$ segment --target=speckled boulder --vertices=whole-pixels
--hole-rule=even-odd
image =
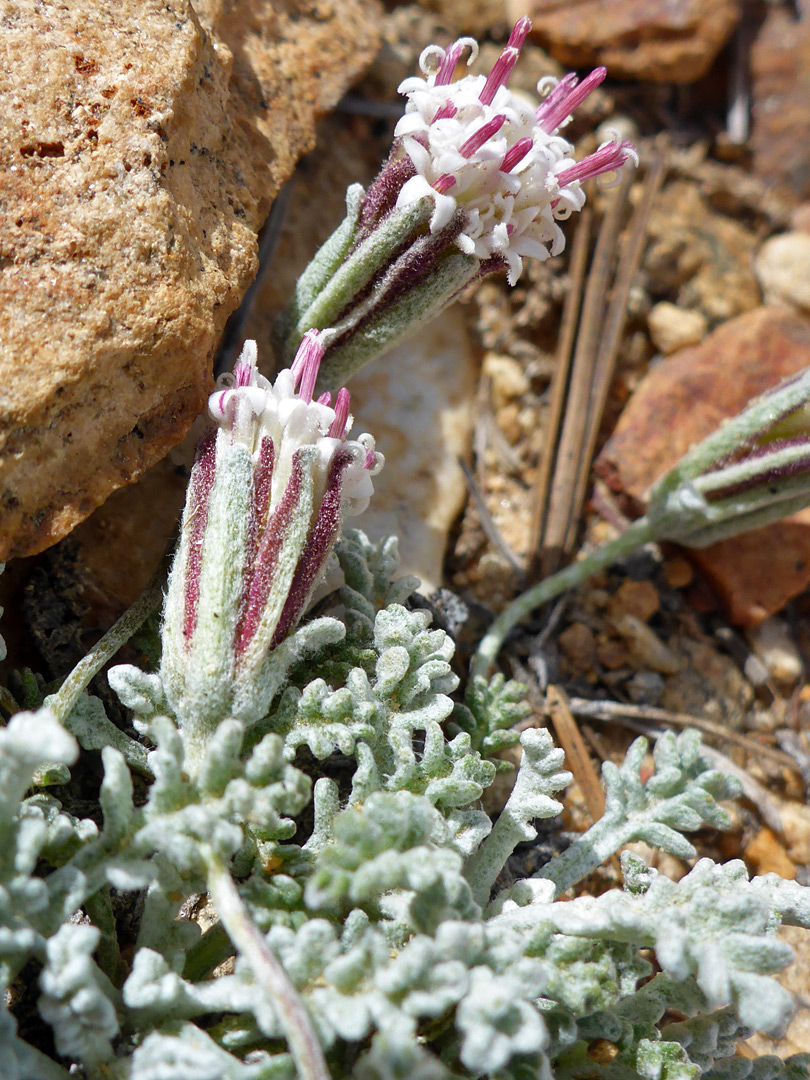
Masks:
[[[256,236],[278,188],[314,140],[314,125],[373,55],[377,40],[375,0],[274,4],[267,0],[99,0],[95,3],[14,0],[0,4],[0,228],[0,560],[40,551],[64,535],[118,487],[133,481],[183,437],[210,390],[211,359],[221,332],[256,270]]]

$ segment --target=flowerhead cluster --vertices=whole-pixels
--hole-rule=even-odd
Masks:
[[[367,191],[355,184],[347,192],[347,217],[320,249],[298,281],[292,299],[278,325],[279,345],[290,358],[309,327],[333,327],[323,367],[322,386],[336,386],[410,331],[438,314],[476,280],[504,269],[512,286],[522,273],[524,257],[544,258],[561,253],[565,241],[559,222],[584,205],[583,182],[602,173],[615,173],[638,156],[630,144],[622,141],[607,142],[577,163],[572,145],[560,133],[575,110],[604,79],[605,68],[598,68],[579,83],[575,74],[537,84],[545,96],[537,105],[509,91],[507,83],[531,26],[528,18],[519,19],[489,75],[453,76],[466,51],[471,64],[479,50],[473,38],[461,38],[446,49],[431,45],[421,54],[422,77],[407,78],[398,89],[408,98],[404,114],[396,126],[392,153]]]
[[[559,80],[542,80],[537,89],[550,91],[536,108],[509,90],[506,85],[532,23],[525,17],[517,22],[503,51],[488,75],[468,75],[454,82],[452,77],[465,51],[469,50],[468,66],[475,60],[479,48],[472,38],[461,38],[446,50],[432,45],[421,54],[420,66],[426,78],[407,78],[398,90],[408,98],[405,113],[394,132],[415,173],[402,186],[396,202],[401,207],[429,195],[434,205],[429,227],[434,234],[449,224],[459,209],[464,219],[456,243],[461,250],[483,261],[493,258],[506,264],[511,285],[522,273],[522,256],[544,259],[563,250],[564,236],[557,222],[582,208],[585,200],[582,182],[603,173],[618,171],[627,160],[638,161],[634,148],[627,142],[608,142],[578,163],[573,160],[574,147],[558,133],[578,106],[605,79],[605,68],[597,68],[580,83],[572,73]]]
[[[201,440],[190,480],[179,548],[172,572],[164,615],[162,676],[170,703],[179,718],[191,708],[190,694],[198,711],[206,701],[220,717],[234,711],[241,687],[246,693],[271,652],[295,629],[326,566],[344,517],[362,512],[373,490],[371,478],[384,463],[370,435],[347,438],[352,422],[349,392],[341,388],[333,403],[328,393],[312,400],[326,334],[307,332],[291,367],[280,372],[272,384],[256,370],[256,342],[247,342],[232,374],[222,376],[208,406],[215,427]]]

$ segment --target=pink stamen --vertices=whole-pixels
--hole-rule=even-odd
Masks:
[[[342,388],[338,391],[335,406],[335,417],[329,429],[328,436],[334,438],[342,439],[345,435],[346,426],[348,419],[350,404],[350,393],[346,388]]]
[[[491,104],[499,88],[506,83],[517,61],[520,49],[507,45],[497,60],[490,73],[479,96],[481,103],[485,105]]]
[[[442,119],[448,119],[454,117],[457,113],[457,108],[451,101],[446,101],[439,109],[430,123],[434,123]]]
[[[323,405],[329,406],[331,403],[331,393],[327,391],[323,394],[317,399],[317,403]]]
[[[499,115],[494,117],[484,125],[476,132],[465,141],[459,149],[459,153],[465,158],[469,158],[478,150],[494,135],[499,131],[506,119],[504,115]]]
[[[525,136],[512,146],[506,153],[500,166],[500,172],[509,173],[529,152],[532,148],[533,144],[532,140]]]
[[[568,73],[559,80],[556,86],[553,87],[539,105],[535,111],[535,116],[538,123],[542,122],[551,110],[556,107],[562,98],[567,96],[579,81],[575,73]]]
[[[531,21],[527,16],[523,16],[517,21],[512,30],[509,38],[507,42],[507,47],[511,47],[521,49],[531,29]]]
[[[455,42],[446,50],[437,70],[433,82],[433,86],[448,85],[451,81],[453,75],[465,48],[469,44],[463,40]]]
[[[539,127],[548,134],[553,133],[576,109],[606,77],[606,67],[597,67],[579,84],[576,76],[571,74],[564,77],[537,109],[535,115]]]
[[[237,388],[250,385],[253,368],[249,364],[237,363],[234,368],[235,381],[234,386]]]
[[[442,174],[432,186],[437,193],[444,194],[454,186],[456,182],[455,178],[449,174]]]
[[[307,404],[311,403],[320,365],[324,351],[323,347],[320,342],[320,333],[315,330],[308,330],[304,336],[296,354],[291,368],[294,379],[294,388],[298,388],[300,397]]]
[[[637,156],[631,143],[624,141],[619,143],[609,143],[603,146],[577,163],[557,174],[556,179],[560,188],[575,181],[583,181],[602,174],[618,170],[626,161]]]
[[[373,468],[376,462],[376,456],[374,452],[370,450],[368,450],[363,464],[363,468],[367,470]]]

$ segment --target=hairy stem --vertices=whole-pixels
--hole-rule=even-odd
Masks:
[[[263,934],[253,922],[240,896],[229,871],[216,854],[209,849],[205,854],[207,864],[209,893],[232,942],[251,969],[258,985],[273,1003],[282,1025],[301,1080],[330,1080],[323,1052],[309,1016],[299,995],[277,958],[268,947]]]
[[[160,605],[166,577],[166,563],[165,558],[150,583],[133,604],[102,637],[99,641],[73,669],[63,682],[59,690],[45,701],[47,705],[60,721],[64,724],[89,683]]]
[[[470,674],[472,678],[487,676],[508,633],[520,622],[529,616],[534,609],[548,602],[567,590],[580,584],[593,574],[642,546],[653,538],[652,530],[647,518],[642,517],[627,528],[619,537],[607,544],[601,546],[584,559],[571,564],[561,571],[545,579],[520,595],[498,616],[483,638],[471,662]]]
[[[590,873],[609,859],[633,838],[631,828],[617,826],[616,822],[603,818],[598,821],[562,853],[554,857],[533,876],[555,882],[557,899],[568,889],[582,880]]]

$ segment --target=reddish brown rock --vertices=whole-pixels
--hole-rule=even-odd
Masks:
[[[675,464],[688,448],[715,429],[723,419],[736,414],[752,399],[787,376],[810,366],[810,322],[781,308],[760,307],[721,326],[699,346],[683,350],[651,370],[635,392],[595,467],[617,492],[626,494],[639,512],[643,507],[644,495],[649,486]],[[810,509],[780,522],[689,554],[714,584],[733,623],[752,626],[775,612],[810,583]]]
[[[810,199],[810,141],[805,137],[810,109],[810,21],[796,19],[786,7],[770,7],[752,49],[751,59],[753,120],[751,141],[753,150],[753,168],[756,174],[772,183],[781,185],[799,199]]]
[[[212,354],[227,317],[239,302],[255,270],[256,233],[279,186],[314,140],[314,120],[337,100],[351,79],[372,56],[377,37],[375,0],[347,0],[314,8],[300,0],[279,7],[268,0],[116,0],[80,6],[20,0],[4,5],[0,49],[0,206],[0,538],[0,559],[41,551],[70,530],[119,486],[132,482],[182,438],[209,391]]]
[[[735,0],[527,0],[509,0],[508,9],[513,19],[527,13],[533,21],[533,37],[557,59],[569,67],[585,67],[603,63],[614,77],[658,82],[692,83],[704,75],[736,26],[739,16],[739,3]]]

